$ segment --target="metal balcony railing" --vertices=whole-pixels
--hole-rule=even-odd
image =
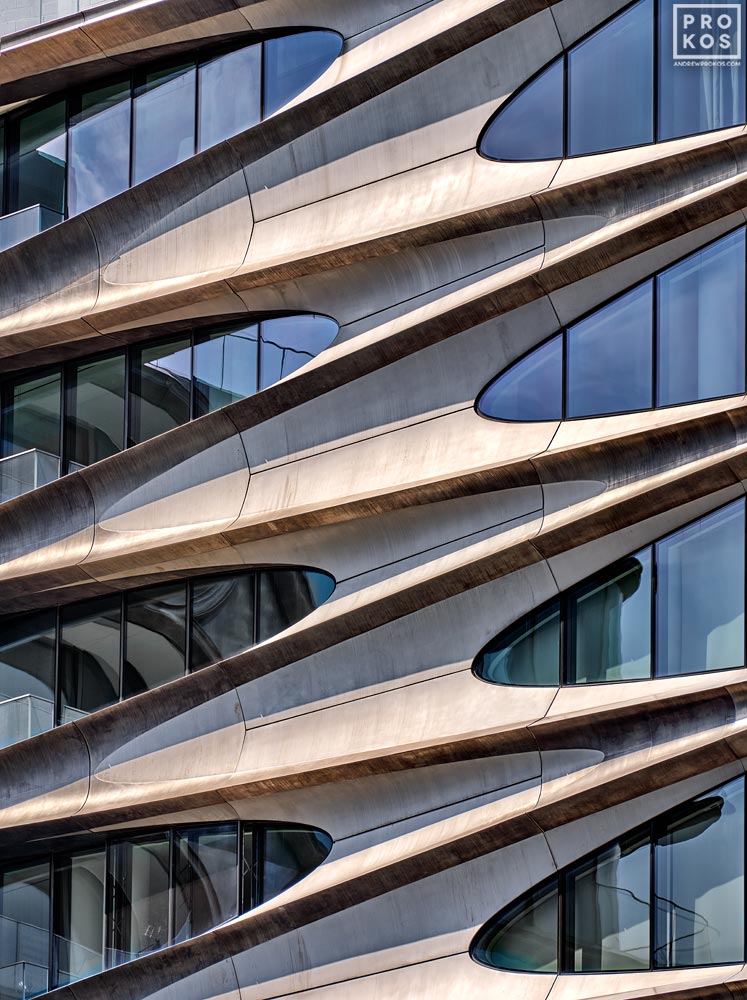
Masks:
[[[35,205],[0,217],[0,251],[6,250],[63,221],[62,214],[40,205]]]
[[[39,449],[31,449],[0,459],[0,504],[55,480],[60,477],[60,457]]]

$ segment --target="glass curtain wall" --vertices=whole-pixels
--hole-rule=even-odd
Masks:
[[[514,902],[486,925],[473,942],[472,955],[480,962],[497,968],[535,972],[598,973],[742,963],[745,958],[744,914],[745,908],[745,810],[744,777],[740,777],[665,814],[567,869]]]
[[[671,266],[591,312],[522,357],[493,380],[481,394],[476,405],[481,415],[506,421],[534,421],[571,419],[637,411],[745,393],[745,342],[747,338],[745,294],[746,251],[745,227],[741,227]]]
[[[477,655],[472,668],[481,679],[496,683],[518,685],[545,685],[602,683],[737,668],[745,665],[745,500],[738,500],[688,525],[616,563],[539,608],[498,635]]]
[[[0,990],[6,983],[25,992],[12,996],[34,997],[208,931],[291,886],[323,862],[333,845],[327,833],[311,828],[233,822],[181,827],[123,836],[86,838],[88,843],[71,850],[62,847],[49,857],[0,864]]]
[[[682,19],[691,10],[674,0],[639,0],[583,39],[528,81],[489,121],[477,146],[487,158],[508,161],[557,159],[639,146],[745,124],[745,0],[738,0],[731,6],[696,8],[696,15],[723,16],[717,31],[700,30],[698,23],[686,30]],[[695,39],[697,51],[684,51]]]

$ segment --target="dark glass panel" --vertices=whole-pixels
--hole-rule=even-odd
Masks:
[[[203,933],[238,914],[238,826],[233,823],[179,831],[175,835],[176,867],[174,941],[179,942]]]
[[[674,6],[679,0],[659,0],[659,141],[745,123],[745,0],[733,0],[739,11],[724,9],[722,5],[707,5],[702,11],[696,6],[691,10],[680,8],[677,26],[674,22]],[[735,53],[737,13],[741,14],[741,59],[713,66],[713,48],[704,51],[698,43],[710,35],[718,49],[717,58]],[[717,17],[723,14],[732,14],[732,29],[713,31],[700,31],[700,13]],[[683,16],[695,14],[696,22],[683,32]],[[719,49],[721,34],[728,35],[729,49]],[[696,48],[689,48],[683,34],[691,35]]]
[[[67,722],[116,702],[119,697],[121,612],[121,598],[108,596],[74,604],[62,609],[60,641],[60,724]]]
[[[653,78],[654,48],[654,0],[642,0],[574,47],[569,52],[568,77],[569,155],[578,155],[645,144],[653,142],[654,93]]]
[[[246,572],[234,575],[223,575],[219,577],[195,580],[192,589],[191,622],[191,666],[193,670],[226,658],[252,646],[254,641],[255,574]]]
[[[653,281],[647,281],[567,329],[567,414],[570,418],[647,409],[653,406]]]
[[[137,590],[126,596],[126,647],[124,671],[123,697],[128,697],[156,687],[185,674],[186,586],[181,583],[160,585]]]
[[[18,152],[11,158],[10,169],[12,178],[11,189],[14,193],[9,209],[13,211],[38,204],[61,215],[65,212],[66,144],[66,104],[64,99],[42,108],[25,112],[17,122],[17,132]]]
[[[14,979],[14,986],[26,984],[27,988],[26,997],[35,996],[47,990],[47,973],[49,961],[49,925],[50,883],[49,864],[45,862],[22,865],[0,871],[0,968],[16,966],[20,963],[28,963],[28,967],[16,969],[20,976]]]
[[[536,349],[513,365],[491,383],[478,400],[478,409],[483,415],[497,419],[512,421],[540,421],[561,420],[562,414],[563,336],[558,335]]]
[[[50,729],[54,726],[55,650],[55,631],[56,615],[53,609],[5,619],[0,626],[0,748]],[[12,704],[2,705],[3,701],[17,699]]]
[[[192,352],[189,338],[182,339],[164,344],[152,345],[133,350],[130,443],[137,444],[189,421],[192,366]]]
[[[675,533],[657,544],[657,674],[666,675],[703,671],[744,665],[745,554],[744,521],[744,502],[740,500]]]
[[[493,642],[479,654],[475,661],[475,672],[485,680],[501,684],[556,686],[560,683],[560,614],[558,601],[554,601],[527,616]]]
[[[259,617],[258,641],[263,641],[275,635],[304,617],[325,601],[331,594],[334,589],[334,581],[325,574],[313,571],[291,570],[267,570],[260,573]]]
[[[672,267],[658,276],[658,405],[674,404],[745,392],[745,234],[742,228]]]
[[[259,122],[261,117],[261,44],[255,44],[204,62],[199,66],[199,149],[203,150],[251,127]]]
[[[342,38],[334,32],[322,30],[301,32],[270,39],[264,43],[264,77],[265,87],[263,112],[265,117],[272,114],[299,94],[325,71],[339,55],[342,47]]]
[[[480,146],[480,152],[491,159],[510,161],[548,160],[562,158],[564,154],[563,132],[564,128],[564,81],[563,60],[561,56],[521,90],[499,112],[484,133]]]
[[[327,835],[319,831],[288,828],[270,828],[265,831],[261,902],[265,901],[280,893],[320,865],[328,855],[331,848],[331,840]]]
[[[651,677],[651,614],[652,592],[651,550],[647,549],[621,561],[569,597],[569,627],[571,647],[571,683],[587,683]]]
[[[133,133],[133,183],[137,184],[192,156],[195,151],[196,68],[192,62],[146,73],[144,81],[135,91]]]
[[[85,91],[80,95],[80,111],[71,115],[69,130],[68,213],[71,217],[105,201],[128,188],[130,179],[130,163],[131,95],[129,79],[123,79],[105,86]]]
[[[125,399],[125,357],[123,352],[112,357],[75,364],[71,369],[69,380],[68,413],[67,431],[68,435],[68,471],[74,471],[119,452],[124,445]]]
[[[338,325],[328,317],[313,315],[297,315],[266,320],[261,323],[260,356],[260,388],[265,388],[293,372],[310,360],[331,344],[338,332]]]
[[[3,442],[3,454],[10,455],[29,449],[40,449],[59,460],[60,448],[61,404],[61,374],[59,370],[54,370],[46,374],[18,380],[9,387],[6,406],[2,414]]]
[[[241,910],[245,912],[258,904],[257,891],[257,875],[254,852],[256,839],[253,829],[244,829],[242,836],[241,884]]]
[[[584,863],[568,880],[572,965],[574,972],[622,971],[648,968],[650,964],[650,904],[651,846],[647,835],[616,844]]]
[[[104,948],[104,907],[106,876],[106,851],[104,848],[75,854],[58,862],[55,866],[54,929],[56,986],[61,986],[100,972],[103,968]]]
[[[695,966],[744,961],[744,779],[740,777],[719,789],[702,796],[677,810],[660,826],[655,842],[655,940],[654,963],[657,967]]]
[[[108,964],[114,966],[167,946],[169,942],[169,889],[170,879],[169,860],[170,836],[166,835],[134,838],[114,845],[111,854],[113,865],[112,941]]]
[[[484,964],[506,970],[554,973],[558,971],[558,893],[557,878],[550,884],[539,888],[524,896],[500,915],[479,937],[472,949],[474,957]]]
[[[200,416],[256,393],[258,388],[258,324],[252,323],[210,335],[196,344],[194,350],[194,373],[195,415]]]

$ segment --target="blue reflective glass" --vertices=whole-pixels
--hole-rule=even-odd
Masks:
[[[572,49],[569,54],[568,85],[569,155],[578,155],[645,144],[653,142],[653,106],[654,98],[653,75],[653,0],[643,0]]]
[[[564,81],[563,60],[562,56],[541,73],[502,108],[484,133],[479,151],[488,158],[507,161],[524,161],[563,158],[564,102]]]
[[[727,4],[707,4],[701,9],[694,5],[688,8],[672,0],[659,0],[659,141],[723,128],[745,123],[745,0],[732,0]],[[693,21],[686,24],[685,17],[693,17]]]
[[[258,388],[258,323],[249,323],[229,330],[210,335],[207,339],[195,345],[193,355],[193,388],[195,396],[195,414],[199,416],[254,394]]]
[[[201,64],[199,70],[199,108],[198,113],[199,149],[202,150],[249,128],[258,123],[261,117],[261,82],[262,48],[260,43],[218,57]]]
[[[667,405],[743,393],[745,389],[745,232],[741,229],[679,263],[658,276],[658,382],[657,405]]]
[[[653,372],[652,354],[653,346],[653,281],[648,281],[616,299],[569,328],[567,334],[567,416],[576,417],[648,409],[653,405],[652,394]]]
[[[137,184],[169,168],[193,155],[195,151],[195,125],[196,69],[192,62],[183,65],[146,74],[143,84],[137,89],[134,101],[133,166],[133,183]]]
[[[536,421],[559,420],[562,416],[562,364],[563,342],[562,335],[558,335],[538,348],[516,363],[488,386],[478,401],[478,412],[491,418],[512,421]]]
[[[334,321],[324,316],[310,315],[297,315],[288,317],[279,317],[261,322],[260,343],[260,389],[266,388],[301,367],[327,347],[337,335],[338,327]]]
[[[298,33],[270,39],[265,44],[265,60],[264,77],[265,83],[264,116],[271,115],[299,94],[328,68],[341,52],[342,38],[335,32],[319,30]]]
[[[130,156],[129,141],[131,110],[131,91],[129,78],[82,94],[78,112],[71,115],[69,124],[68,211],[71,217],[122,192],[130,185]]]

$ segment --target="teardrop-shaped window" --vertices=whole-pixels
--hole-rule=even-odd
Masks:
[[[563,335],[557,335],[519,360],[491,383],[483,392],[477,401],[477,411],[485,416],[506,421],[546,421],[562,419]]]
[[[545,69],[503,106],[484,131],[479,147],[481,153],[488,158],[505,161],[538,161],[563,158],[564,152],[563,119],[564,91],[564,67],[562,56]]]

